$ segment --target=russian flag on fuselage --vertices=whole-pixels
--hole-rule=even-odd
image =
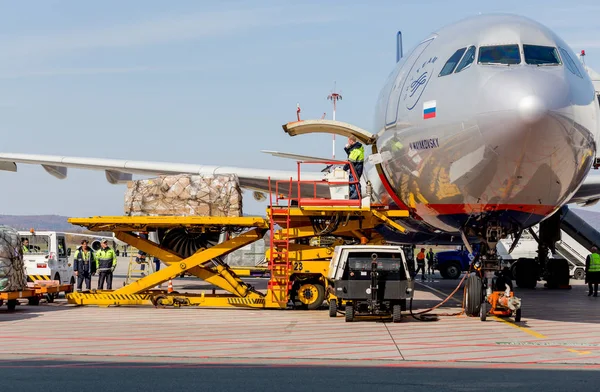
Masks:
[[[423,103],[423,117],[424,119],[435,118],[436,116],[436,102],[437,101],[433,100],[431,101],[427,101]]]

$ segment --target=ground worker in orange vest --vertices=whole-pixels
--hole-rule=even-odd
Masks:
[[[422,277],[421,276],[421,281],[425,282],[425,257],[426,259],[425,252],[425,248],[421,248],[420,252],[418,253],[416,258],[417,264],[417,269],[415,273],[415,278],[418,274],[420,270],[421,271]]]

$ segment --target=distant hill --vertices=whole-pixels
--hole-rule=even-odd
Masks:
[[[0,225],[6,225],[18,230],[29,230],[32,228],[38,231],[46,230],[51,231],[57,231],[80,232],[84,229],[79,226],[75,226],[67,222],[68,217],[56,215],[0,215]]]
[[[88,231],[79,226],[74,226],[67,222],[68,217],[57,215],[32,215],[28,216],[12,215],[0,215],[0,225],[6,225],[14,228],[18,230],[28,230],[32,228],[36,230],[62,231],[77,232]],[[580,208],[572,208],[571,210],[593,227],[600,231],[600,212],[592,210],[588,208],[584,209]],[[243,214],[246,216],[249,214]]]

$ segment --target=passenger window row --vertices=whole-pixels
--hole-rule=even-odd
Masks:
[[[526,64],[540,66],[557,66],[561,65],[561,56],[566,66],[569,71],[582,78],[581,72],[567,51],[561,48],[546,46],[523,44],[523,56]],[[478,60],[478,64],[483,65],[512,65],[521,64],[521,52],[518,44],[509,44],[507,45],[497,45],[483,46],[479,48]],[[472,64],[475,58],[476,48],[474,45],[456,50],[447,61],[440,72],[438,76],[445,76],[454,73],[460,72]]]

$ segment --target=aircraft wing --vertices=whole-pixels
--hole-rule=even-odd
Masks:
[[[600,175],[588,175],[585,179],[583,183],[572,198],[569,201],[569,203],[577,203],[584,206],[588,206],[594,204],[600,200]]]
[[[114,235],[111,237],[107,236],[103,236],[91,234],[78,233],[70,232],[64,232],[62,233],[67,234],[73,236],[83,237],[91,240],[106,239],[112,241],[113,241],[118,245],[127,245],[127,243],[118,239]]]
[[[202,165],[178,163],[120,160],[111,159],[24,154],[0,153],[0,170],[17,172],[17,163],[30,164],[39,164],[51,175],[60,179],[66,179],[68,168],[104,171],[108,182],[112,184],[126,183],[131,180],[133,174],[150,176],[163,175],[190,174],[208,175],[233,174],[237,175],[242,188],[263,192],[269,192],[269,178],[274,191],[276,181],[283,181],[297,178],[297,171],[288,171]],[[302,174],[302,180],[313,181],[323,181],[323,173],[308,172]],[[317,196],[330,198],[329,187],[325,184],[317,184]],[[314,195],[314,183],[301,185],[302,193],[306,198]],[[279,194],[287,194],[289,187],[280,183]],[[292,189],[294,196],[297,191],[294,185]]]

